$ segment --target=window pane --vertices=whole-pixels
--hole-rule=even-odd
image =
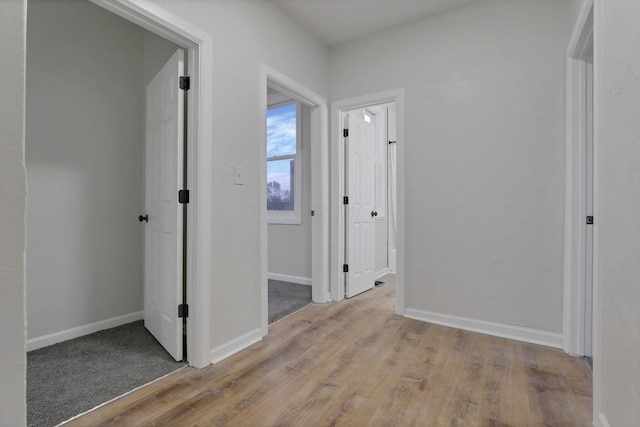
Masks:
[[[267,110],[267,158],[276,156],[291,155],[296,154],[296,103],[284,106]]]
[[[272,211],[294,211],[294,159],[286,159],[284,160],[267,161],[267,210]]]

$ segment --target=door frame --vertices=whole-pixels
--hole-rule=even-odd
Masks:
[[[594,258],[591,266],[587,265],[586,246],[586,232],[585,219],[587,215],[585,201],[587,188],[586,175],[586,159],[587,127],[595,125],[587,120],[587,110],[595,105],[588,106],[589,99],[587,91],[588,70],[585,55],[593,41],[593,0],[587,0],[583,5],[567,51],[566,68],[566,140],[565,235],[564,293],[563,334],[563,350],[569,354],[583,356],[585,352],[587,322],[593,323],[593,316],[587,318],[586,308],[587,288],[585,269],[595,267],[595,241],[594,244]],[[593,224],[594,240],[598,221],[597,216]],[[595,275],[593,275],[592,287],[595,291]],[[596,172],[594,163],[594,194]],[[594,212],[597,205],[594,196]]]
[[[331,146],[338,149],[331,149],[331,203],[331,300],[340,301],[345,298],[345,278],[342,268],[345,252],[344,246],[346,229],[345,218],[342,213],[345,179],[345,157],[343,147],[343,142],[344,113],[351,110],[392,102],[396,102],[397,156],[396,178],[397,186],[397,239],[396,272],[396,313],[404,316],[405,308],[405,178],[404,169],[405,161],[404,102],[404,88],[390,90],[333,102],[331,106]]]
[[[191,87],[186,105],[188,113],[185,125],[187,129],[187,143],[188,185],[191,195],[186,217],[187,224],[187,302],[190,308],[189,320],[187,324],[187,358],[191,366],[202,368],[211,363],[209,339],[210,335],[210,302],[211,272],[210,265],[211,253],[212,197],[209,190],[213,169],[212,148],[213,135],[210,117],[213,117],[213,91],[205,76],[210,75],[213,63],[212,40],[210,35],[148,0],[90,0],[95,4],[176,44],[187,51],[187,69],[191,79]]]
[[[268,241],[267,196],[266,144],[267,132],[266,126],[267,108],[267,87],[269,86],[311,108],[311,209],[314,213],[312,217],[312,240],[311,244],[312,262],[312,299],[316,304],[330,301],[329,284],[329,187],[328,178],[329,166],[328,125],[328,111],[326,99],[308,88],[265,64],[261,64],[260,81],[261,104],[260,109],[260,156],[261,161],[260,180],[260,234],[261,330],[263,336],[268,335]],[[311,212],[302,212],[302,215],[311,215]]]

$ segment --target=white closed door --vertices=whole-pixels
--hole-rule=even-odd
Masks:
[[[346,276],[346,296],[350,298],[375,286],[375,226],[374,222],[375,166],[375,126],[354,114],[345,114],[345,127],[348,133],[345,138],[347,158],[346,167],[346,192],[348,199],[346,206],[347,225],[346,230],[346,262],[348,269]]]
[[[145,203],[148,220],[145,226],[144,324],[147,329],[176,360],[182,360],[182,320],[178,316],[178,306],[182,301],[183,217],[183,208],[178,199],[178,192],[182,187],[183,179],[184,95],[179,86],[179,78],[184,72],[184,55],[182,50],[178,50],[148,85],[146,91],[146,180]]]

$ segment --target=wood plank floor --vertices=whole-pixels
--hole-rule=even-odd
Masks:
[[[70,422],[67,426],[356,426],[591,426],[592,380],[588,365],[582,359],[572,358],[558,350],[411,320],[394,314],[394,276],[385,276],[385,284],[355,298],[338,303],[313,305],[271,326],[264,340],[218,364],[199,370],[187,368]]]

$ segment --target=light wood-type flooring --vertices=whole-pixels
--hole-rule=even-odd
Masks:
[[[200,370],[186,368],[70,422],[67,426],[426,426],[591,426],[592,380],[588,365],[582,360],[568,356],[559,350],[416,321],[394,314],[394,276],[386,276],[383,285],[349,300],[341,302],[310,306],[270,327],[268,336],[253,346],[219,363]]]

